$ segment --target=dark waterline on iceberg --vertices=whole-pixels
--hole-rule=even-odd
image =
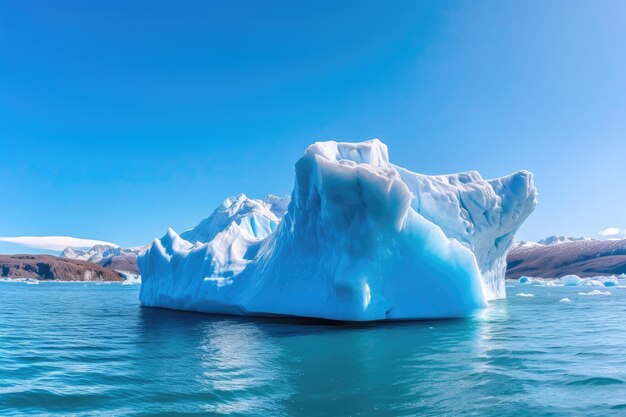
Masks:
[[[601,288],[612,295],[584,296],[577,294],[594,288],[510,285],[508,299],[494,302],[480,315],[467,319],[437,321],[352,324],[314,320],[222,317],[139,307],[137,299],[138,287],[115,284],[47,283],[32,286],[20,283],[0,283],[0,415],[156,415],[160,414],[233,415],[479,415],[484,416],[543,415],[622,415],[626,409],[626,326],[622,325],[626,307],[626,288]],[[522,291],[535,297],[517,297]],[[558,302],[568,296],[572,303]]]

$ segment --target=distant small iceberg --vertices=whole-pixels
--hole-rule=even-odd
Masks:
[[[586,296],[605,295],[611,295],[611,292],[607,291],[595,290],[591,290],[593,291],[585,292],[579,292],[578,294],[582,296]]]
[[[122,285],[137,285],[141,284],[141,275],[120,271],[118,271],[123,278]]]
[[[572,286],[611,287],[622,287],[626,285],[626,279],[614,275],[608,276],[596,276],[584,278],[572,274],[557,278],[546,278],[522,276],[518,279],[518,283],[536,286],[552,287],[557,286]]]
[[[579,276],[575,275],[567,275],[560,278],[561,283],[566,286],[574,286],[579,285],[579,284],[582,280]]]

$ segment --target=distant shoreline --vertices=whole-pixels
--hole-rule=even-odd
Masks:
[[[41,281],[66,281],[89,282],[122,282],[131,277],[135,277],[135,275],[116,271],[91,262],[79,260],[69,259],[48,255],[34,255],[20,254],[18,255],[0,255],[0,278],[10,279],[25,280],[31,279]]]
[[[139,284],[140,282],[117,281],[93,280],[88,281],[74,280],[50,279],[23,278],[9,277],[0,277],[0,283],[4,282],[15,283],[28,283],[34,281],[38,283],[80,283],[113,284],[118,284],[122,285],[135,284],[135,283]]]

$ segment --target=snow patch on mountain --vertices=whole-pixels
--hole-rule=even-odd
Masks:
[[[104,259],[114,256],[131,255],[137,255],[146,249],[146,246],[131,247],[129,248],[115,247],[107,245],[96,245],[88,249],[84,249],[73,247],[68,247],[64,249],[60,256],[62,258],[74,259],[87,261],[95,263],[99,263]]]
[[[134,274],[138,273],[137,262],[136,263],[137,256],[146,250],[148,246],[141,246],[125,248],[106,245],[96,245],[88,249],[72,247],[66,247],[59,257],[63,258],[79,260],[91,262],[118,271]]]
[[[595,239],[587,237],[572,237],[552,235],[536,242],[529,241],[525,241],[515,242],[511,249],[533,248],[547,246],[552,246],[561,244],[565,243],[587,241],[594,241]]]

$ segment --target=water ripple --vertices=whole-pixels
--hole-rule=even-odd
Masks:
[[[137,286],[54,284],[34,286],[0,282],[0,415],[114,416],[183,415],[309,416],[320,415],[368,415],[589,416],[624,415],[626,392],[626,327],[623,322],[626,288],[613,287],[611,296],[599,297],[580,296],[574,287],[533,287],[533,297],[515,297],[491,303],[488,309],[472,319],[382,324],[350,324],[295,320],[252,320],[141,308],[137,301]],[[518,294],[524,287],[511,282],[510,295]],[[558,302],[567,296],[572,303]]]

